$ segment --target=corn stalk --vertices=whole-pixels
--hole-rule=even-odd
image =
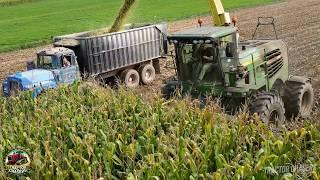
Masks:
[[[0,97],[0,158],[4,159],[8,151],[20,147],[27,150],[32,160],[31,166],[32,172],[28,175],[32,179],[167,179],[292,179],[300,178],[305,179],[319,179],[320,165],[320,123],[305,124],[304,128],[290,131],[284,128],[275,135],[259,118],[251,118],[244,112],[232,118],[224,115],[213,102],[202,109],[189,100],[172,100],[168,102],[161,98],[156,97],[151,102],[147,102],[136,93],[122,88],[116,91],[100,87],[91,83],[77,83],[71,86],[48,91],[36,99],[32,99],[31,92],[26,92],[15,98],[6,98]],[[279,166],[300,164],[308,167],[303,171],[284,173],[279,173]],[[0,161],[0,179],[5,179],[6,174],[4,161]]]

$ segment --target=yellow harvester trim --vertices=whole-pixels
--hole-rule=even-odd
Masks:
[[[225,12],[224,9],[223,4],[222,6],[221,0],[208,0],[213,19],[213,24],[216,26],[223,26],[231,24],[231,21],[229,13]]]

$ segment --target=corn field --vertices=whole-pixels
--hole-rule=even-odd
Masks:
[[[304,128],[291,131],[284,129],[274,134],[259,118],[252,119],[245,113],[240,113],[233,118],[222,114],[217,106],[209,103],[205,108],[200,108],[186,100],[176,100],[166,101],[160,97],[150,102],[146,101],[136,93],[122,88],[118,90],[106,89],[92,84],[80,82],[68,87],[62,87],[55,91],[49,91],[36,99],[32,99],[30,91],[16,98],[0,98],[0,159],[4,159],[5,153],[14,148],[25,148],[31,157],[31,171],[29,175],[31,179],[196,179],[273,179],[320,178],[320,125],[306,124]],[[311,167],[308,172],[298,171],[279,173],[276,168],[289,164],[304,164]],[[4,162],[0,160],[0,178],[5,179]]]

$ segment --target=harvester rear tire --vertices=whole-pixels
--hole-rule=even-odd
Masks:
[[[126,69],[128,70],[124,70],[121,74],[121,80],[125,85],[126,87],[131,88],[135,88],[139,86],[140,79],[139,74],[136,70],[132,69]]]
[[[310,81],[310,80],[301,81],[297,81],[292,79],[289,79],[286,83],[284,98],[284,103],[286,111],[286,114],[287,118],[294,118],[299,116],[300,117],[304,118],[309,117],[312,111],[314,100],[314,94],[312,85]]]
[[[264,93],[259,93],[253,96],[249,104],[249,110],[251,115],[255,113],[260,116],[261,120],[267,124],[273,124],[277,126],[280,126],[285,120],[285,111],[284,104],[280,96],[269,92],[262,92]]]
[[[150,64],[145,64],[147,65],[143,65],[138,69],[140,77],[141,77],[141,82],[146,85],[147,85],[151,84],[154,80],[156,75],[155,68]]]

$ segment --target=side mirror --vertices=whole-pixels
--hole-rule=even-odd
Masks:
[[[27,62],[27,70],[31,70],[35,68],[35,63],[31,60]]]
[[[71,61],[71,65],[78,65],[77,58],[77,56],[72,56]]]

